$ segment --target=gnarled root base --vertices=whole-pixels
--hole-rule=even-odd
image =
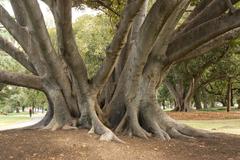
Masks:
[[[156,137],[162,140],[168,140],[172,138],[185,139],[189,139],[196,137],[210,137],[211,135],[206,131],[194,129],[184,124],[182,124],[169,117],[166,113],[163,112],[159,106],[155,103],[141,103],[137,109],[133,108],[127,110],[119,125],[115,128],[115,132],[119,133],[123,133],[131,136],[135,136],[147,139],[152,136]],[[62,123],[57,122],[55,118],[52,118],[51,122],[46,126],[42,129],[56,130],[60,129],[67,130],[82,128],[90,129],[89,134],[94,133],[100,135],[100,140],[107,141],[113,141],[125,143],[115,135],[112,130],[106,127],[98,117],[93,104],[89,104],[93,106],[83,114],[79,120],[71,119],[62,124]]]
[[[182,124],[169,117],[167,114],[162,111],[158,105],[154,104],[148,103],[149,104],[141,105],[139,109],[138,118],[137,116],[138,121],[136,121],[136,118],[131,117],[130,118],[126,112],[126,114],[115,130],[117,132],[127,133],[131,136],[137,136],[143,138],[147,138],[151,136],[153,136],[157,137],[162,140],[168,140],[172,138],[183,139],[187,139],[197,137],[210,137],[210,134],[206,131],[201,130],[192,128],[184,124]]]
[[[42,128],[43,130],[47,129],[45,130],[50,130],[55,131],[60,129],[65,130],[74,130],[78,129],[76,126],[76,120],[73,119],[73,120],[67,123],[63,124],[58,123],[54,118],[53,118],[48,125]]]
[[[100,135],[100,140],[105,141],[112,141],[112,140],[117,142],[124,143],[124,142],[117,137],[111,130],[104,125],[97,114],[96,109],[97,108],[101,109],[97,105],[96,101],[96,97],[92,99],[88,99],[88,100],[84,105],[83,103],[84,108],[84,112],[82,112],[82,114],[79,120],[79,122],[78,124],[80,128],[87,128],[87,129],[91,128],[89,132],[89,134],[93,134],[94,133]]]

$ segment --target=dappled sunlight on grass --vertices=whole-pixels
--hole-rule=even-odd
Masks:
[[[239,134],[240,136],[240,119],[232,119],[228,120],[181,120],[179,121],[195,128],[203,129],[208,130],[214,132],[221,132],[235,134]]]

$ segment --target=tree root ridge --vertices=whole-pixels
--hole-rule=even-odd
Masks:
[[[171,118],[158,107],[154,106],[153,107],[148,105],[148,107],[144,107],[140,108],[139,113],[140,113],[137,122],[135,118],[130,118],[125,115],[115,130],[116,132],[121,133],[126,133],[130,136],[136,136],[142,138],[148,139],[148,138],[153,136],[158,138],[161,140],[170,140],[171,138],[182,139],[193,139],[199,137],[207,137],[207,138],[211,136],[210,132],[198,129],[195,129],[184,124],[182,124],[178,122]],[[135,119],[132,122],[131,119]]]
[[[91,134],[96,134],[100,135],[100,136],[99,140],[101,141],[105,141],[109,142],[110,141],[114,141],[120,143],[125,143],[124,141],[119,138],[109,129],[107,127],[101,126],[101,128],[92,126],[92,127],[89,131],[88,133]]]

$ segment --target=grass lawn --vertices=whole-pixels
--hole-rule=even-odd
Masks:
[[[9,126],[19,123],[27,122],[32,120],[32,118],[33,118],[36,117],[42,117],[43,115],[42,113],[38,113],[34,114],[33,115],[31,119],[29,116],[29,113],[27,112],[22,112],[20,113],[11,113],[7,115],[0,115],[0,128],[3,127]]]
[[[195,128],[198,128],[207,130],[215,132],[220,132],[236,134],[240,134],[240,119],[232,119],[228,120],[178,120],[181,122],[191,126]]]
[[[178,120],[181,122],[191,126],[195,128],[205,129],[210,131],[217,132],[222,132],[236,134],[240,134],[240,119],[227,119],[223,120]],[[37,117],[43,117],[43,114],[41,113],[35,113],[32,118],[30,118],[28,112],[24,112],[22,113],[13,113],[6,115],[0,115],[0,128],[2,128],[20,123],[27,122],[28,122]]]

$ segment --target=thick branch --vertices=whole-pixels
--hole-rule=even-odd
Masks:
[[[174,86],[170,81],[166,80],[163,82],[164,84],[168,89],[171,95],[176,99],[181,96],[179,94],[177,91]]]
[[[14,85],[22,87],[30,88],[43,91],[43,88],[41,80],[38,76],[29,75],[17,73],[8,72],[4,71],[0,71],[0,82],[5,84]]]
[[[158,34],[158,39],[157,39],[153,48],[151,52],[151,57],[156,58],[163,58],[161,57],[157,57],[158,53],[160,53],[160,55],[165,55],[167,49],[170,41],[172,37],[172,35],[174,31],[174,29],[179,21],[181,17],[180,15],[184,15],[183,14],[185,10],[188,6],[190,2],[191,1],[186,0],[184,1],[182,1],[174,10],[170,15],[166,21],[159,35]]]
[[[213,0],[201,0],[198,5],[194,8],[193,12],[190,12],[192,13],[188,16],[187,21],[189,21],[193,19],[194,18],[206,8]]]
[[[184,5],[190,1],[186,0],[180,2],[176,1],[159,1],[161,0],[155,2],[148,14],[140,30],[136,40],[133,44],[131,50],[132,53],[130,54],[124,69],[130,69],[125,73],[128,73],[128,79],[132,80],[128,82],[128,86],[131,87],[131,93],[128,93],[134,95],[135,89],[137,89],[138,84],[134,84],[139,81],[140,75],[142,75],[143,70],[147,61],[151,50],[156,43],[156,41],[161,43],[157,43],[161,49],[159,52],[163,52],[167,47],[168,42],[170,39],[172,31],[174,28],[178,18],[174,16],[176,13],[180,13]],[[149,75],[154,71],[150,70]],[[150,65],[154,65],[152,62]],[[145,68],[151,68],[150,66]],[[148,30],[151,29],[151,31]],[[132,96],[127,96],[130,97]]]
[[[201,0],[199,3],[194,9],[191,13],[186,19],[182,25],[176,30],[175,34],[176,34],[183,30],[186,25],[188,25],[193,18],[194,18],[204,10],[212,1],[213,0]]]
[[[205,8],[201,10],[201,12],[194,17],[191,21],[189,21],[183,25],[185,26],[183,30],[181,30],[181,33],[184,33],[188,31],[188,30],[193,28],[199,25],[217,17],[222,15],[228,8],[228,7],[224,0],[213,0],[211,3],[207,2],[208,4]],[[233,4],[238,2],[240,0],[232,0],[232,2]],[[178,32],[178,36],[180,35]],[[197,7],[196,9],[198,9]]]
[[[27,26],[28,22],[27,14],[26,13],[24,9],[22,8],[24,7],[21,1],[15,0],[10,0],[11,5],[14,12],[14,13],[16,20],[18,23],[19,24],[22,26]]]
[[[127,40],[127,36],[131,27],[132,21],[135,16],[140,9],[144,2],[144,0],[139,0],[132,2],[128,3],[123,13],[123,16],[120,22],[120,24],[116,34],[115,35],[112,41],[112,42],[107,49],[107,56],[104,62],[104,63],[100,69],[97,73],[93,78],[93,82],[94,88],[101,88],[106,82],[108,78],[111,74],[114,68],[114,66],[119,56],[119,55]]]
[[[20,45],[22,47],[26,54],[28,54],[31,61],[39,75],[44,75],[46,72],[46,66],[47,66],[45,62],[43,62],[43,58],[40,57],[40,53],[41,51],[39,48],[39,46],[36,41],[33,40],[33,36],[31,34],[29,30],[30,29],[25,26],[21,26],[23,25],[25,25],[26,21],[24,21],[28,18],[24,18],[24,19],[22,22],[20,18],[22,15],[23,17],[22,13],[25,16],[26,11],[22,1],[18,1],[16,2],[18,5],[15,4],[14,7],[13,7],[16,14],[22,14],[17,16],[17,21],[19,21],[20,22],[18,23],[13,19],[5,9],[0,5],[0,9],[1,13],[0,17],[0,21],[8,31]],[[18,24],[21,23],[23,23],[22,25]],[[43,53],[47,51],[45,49],[45,51]]]
[[[28,70],[34,74],[37,74],[35,69],[34,68],[34,67],[30,61],[29,60],[27,55],[22,51],[17,48],[10,42],[6,40],[1,36],[0,37],[0,48],[3,50],[9,55],[17,61]]]
[[[39,5],[37,0],[32,0],[30,1],[26,0],[22,0],[24,7],[25,10],[28,16],[30,21],[29,25],[31,29],[31,34],[32,40],[35,44],[34,48],[31,48],[31,51],[37,48],[39,51],[39,60],[43,61],[40,63],[44,63],[44,67],[47,68],[44,76],[47,76],[53,78],[57,81],[62,85],[66,84],[65,81],[67,81],[67,77],[62,73],[65,72],[62,61],[55,51],[45,24],[43,16]]]
[[[213,39],[239,27],[240,25],[240,10],[239,10],[234,13],[236,14],[230,15],[228,14],[214,19],[194,28],[171,42],[167,51],[167,58],[168,56],[170,62],[172,62],[180,58],[185,56],[190,52],[202,45],[212,40]]]
[[[204,54],[212,49],[214,49],[230,41],[231,40],[236,38],[240,36],[240,27],[239,27],[224,34],[217,37],[206,43],[205,43],[192,51],[187,54],[187,55],[176,60],[174,63],[178,63],[182,61],[188,60]]]
[[[23,3],[28,16],[30,20],[30,23],[33,34],[31,34],[36,40],[38,42],[43,54],[49,57],[45,57],[48,62],[50,62],[54,63],[54,61],[53,59],[57,56],[55,55],[54,57],[54,49],[49,36],[46,26],[44,22],[44,19],[40,9],[40,7],[37,1],[35,0],[30,1],[26,0],[23,0]]]
[[[77,78],[78,82],[83,82],[87,83],[88,76],[87,75],[87,70],[83,60],[78,50],[78,49],[74,36],[72,25],[72,14],[71,10],[72,6],[72,1],[70,0],[68,1],[64,0],[60,0],[56,3],[52,3],[52,6],[49,6],[51,9],[54,16],[55,21],[57,29],[58,45],[60,53],[63,57],[68,65],[71,69],[75,77]]]
[[[120,17],[120,14],[117,12],[110,6],[105,3],[103,2],[105,1],[99,0],[94,1],[96,2],[101,6],[102,6],[113,13],[119,17]]]
[[[23,48],[26,52],[28,50],[30,41],[31,41],[30,35],[24,27],[17,23],[16,22],[2,6],[1,4],[0,7],[0,22],[8,31],[14,38]]]

